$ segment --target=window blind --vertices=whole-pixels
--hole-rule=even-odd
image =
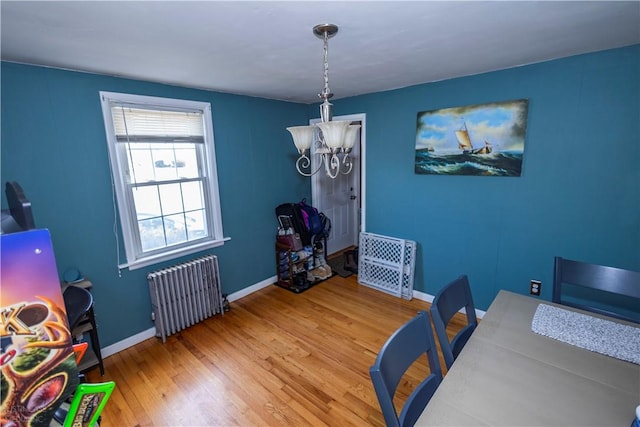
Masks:
[[[115,134],[117,142],[172,142],[204,143],[204,129],[202,112],[185,112],[134,108],[115,104],[111,109]]]

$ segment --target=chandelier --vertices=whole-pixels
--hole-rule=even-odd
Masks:
[[[334,36],[338,31],[338,26],[331,24],[320,24],[313,27],[313,33],[323,40],[324,52],[323,70],[324,86],[322,92],[318,95],[323,101],[320,107],[320,113],[321,121],[315,125],[307,126],[296,126],[287,128],[293,137],[294,143],[300,155],[296,162],[296,168],[300,174],[308,177],[315,174],[324,167],[326,174],[334,180],[339,174],[349,174],[353,167],[352,159],[349,155],[356,141],[357,133],[361,125],[351,125],[349,121],[332,121],[333,115],[333,105],[328,101],[333,95],[329,89],[328,74],[328,39]],[[312,163],[310,158],[307,154],[313,144],[314,150],[309,154],[318,156],[317,168],[312,171]]]

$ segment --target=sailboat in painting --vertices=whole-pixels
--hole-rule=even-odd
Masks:
[[[455,135],[458,143],[458,147],[462,152],[464,154],[490,154],[493,150],[492,146],[486,139],[484,142],[484,146],[478,148],[474,148],[471,142],[466,124],[464,121],[461,129],[455,131]]]
[[[415,174],[491,176],[521,176],[528,108],[528,99],[505,101],[419,112],[417,118],[415,154]]]

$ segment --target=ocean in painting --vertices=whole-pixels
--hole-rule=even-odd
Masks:
[[[522,162],[523,156],[523,152],[494,152],[490,154],[458,154],[452,153],[444,154],[438,154],[432,151],[424,150],[416,150],[415,163],[415,174],[457,175],[486,176],[509,176],[516,177],[521,175]]]
[[[417,116],[415,154],[415,174],[517,177],[521,175],[528,111],[528,99],[501,101],[420,112]]]

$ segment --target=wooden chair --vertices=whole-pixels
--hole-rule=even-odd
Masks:
[[[633,322],[640,323],[640,272],[570,260],[555,256],[554,271],[554,280],[552,302]],[[635,300],[629,304],[638,314],[638,318],[633,318],[623,313],[616,311],[618,308],[615,303],[607,304],[607,298],[615,298],[624,299],[628,302]],[[574,295],[577,291],[578,298],[567,298],[567,291],[570,286],[574,291]]]
[[[462,275],[441,289],[436,295],[432,303],[430,311],[443,355],[447,369],[450,369],[453,363],[477,326],[478,324],[468,278],[466,275]],[[453,316],[463,308],[465,308],[467,320],[467,325],[458,332],[450,342],[446,330],[446,329]]]
[[[439,362],[433,334],[427,312],[421,311],[417,316],[396,330],[383,346],[378,355],[374,364],[370,369],[370,374],[379,403],[387,426],[412,426],[421,414],[442,380],[442,373]],[[427,356],[431,373],[415,388],[406,401],[399,416],[394,405],[393,400],[398,384],[405,373],[414,362],[424,354]]]

